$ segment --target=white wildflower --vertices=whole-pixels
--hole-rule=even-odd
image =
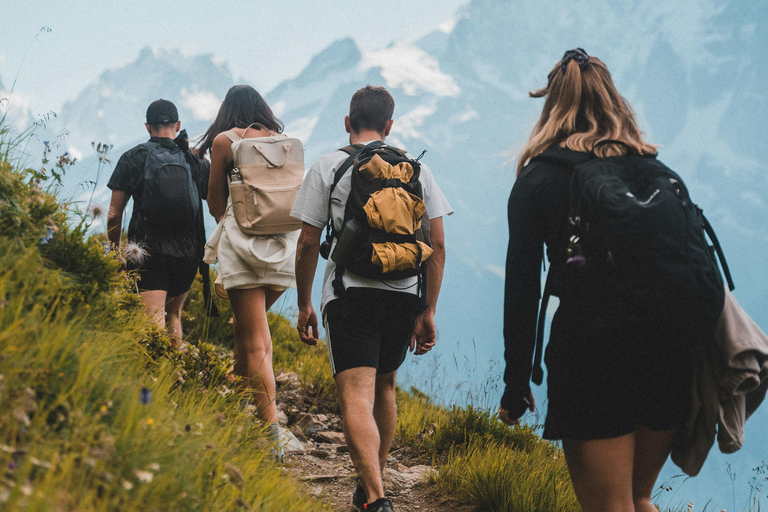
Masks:
[[[135,242],[129,242],[125,248],[125,256],[126,260],[138,265],[143,263],[149,254],[145,248],[143,244]]]

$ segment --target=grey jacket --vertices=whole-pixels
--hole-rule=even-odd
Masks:
[[[768,337],[742,309],[730,291],[726,291],[725,304],[712,343],[705,343],[696,351],[691,410],[685,426],[678,432],[672,452],[672,461],[691,477],[697,475],[703,465],[716,437],[721,453],[732,453],[740,449],[744,441],[744,425],[746,421],[762,402],[768,389]]]

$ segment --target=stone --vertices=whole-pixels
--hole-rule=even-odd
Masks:
[[[281,426],[286,426],[288,423],[288,418],[287,414],[283,411],[279,409],[278,409],[276,414],[278,422]]]
[[[290,430],[284,429],[280,429],[280,440],[285,453],[303,453],[307,451],[303,443],[297,439],[297,438]]]
[[[329,458],[330,454],[328,451],[320,449],[314,449],[310,451],[310,455],[314,456],[314,457],[322,459],[326,459]]]
[[[338,445],[342,445],[346,444],[345,438],[343,432],[323,431],[317,433],[314,437],[315,440],[320,442]]]
[[[278,385],[282,387],[293,388],[297,387],[299,382],[299,378],[297,374],[293,372],[282,372],[275,376],[275,380]]]

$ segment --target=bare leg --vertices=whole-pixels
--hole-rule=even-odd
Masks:
[[[140,298],[144,306],[144,312],[145,316],[150,317],[153,322],[154,323],[162,328],[165,328],[166,322],[165,311],[165,307],[167,295],[166,291],[162,290],[149,290],[147,291],[140,292]]]
[[[269,288],[265,287],[265,310],[268,311],[271,307],[285,291],[276,291]]]
[[[635,432],[636,439],[635,446],[632,487],[633,491],[633,498],[636,512],[659,512],[652,502],[651,497],[657,478],[671,451],[675,432],[674,430],[662,431],[651,431],[641,425]]]
[[[583,512],[634,512],[632,489],[633,463],[635,448],[635,433],[615,438],[596,440],[563,440],[563,447],[569,472],[575,493]]]
[[[350,455],[367,498],[368,504],[384,496],[380,459],[381,441],[380,433],[374,415],[374,405],[376,398],[376,369],[371,367],[359,367],[345,370],[339,373],[335,377],[342,414],[342,424]]]
[[[272,343],[266,313],[265,287],[246,289],[233,289],[228,291],[235,319],[234,324],[234,341],[235,373],[243,377],[245,385],[252,390],[254,401],[258,409],[260,419],[268,423],[276,423],[277,419],[275,403],[276,387],[272,363]]]
[[[385,466],[394,436],[396,425],[397,416],[395,394],[396,371],[386,374],[380,374],[376,375],[375,386],[375,399],[373,411],[373,415],[378,429],[380,438],[379,457],[381,472],[383,476]]]
[[[165,306],[166,316],[166,323],[167,329],[174,341],[174,344],[178,346],[181,342],[183,337],[182,334],[181,317],[182,311],[188,292],[172,297]]]

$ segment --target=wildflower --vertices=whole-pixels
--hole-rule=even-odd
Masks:
[[[151,471],[143,471],[138,469],[134,469],[134,474],[139,481],[139,482],[150,483],[152,482],[154,475]]]
[[[107,415],[108,413],[108,409],[106,405],[101,405],[100,409],[100,413],[103,415]]]
[[[147,418],[146,423],[147,425],[152,427],[154,426],[154,422],[153,418]]]
[[[151,391],[146,387],[142,387],[140,394],[139,400],[141,404],[148,405],[151,401]]]
[[[149,254],[145,248],[143,244],[135,242],[129,242],[126,246],[125,251],[125,255],[126,259],[138,265],[143,263]]]
[[[15,462],[14,461],[10,461],[8,464],[8,469],[13,470],[17,468],[17,466]]]
[[[121,484],[125,490],[130,490],[133,488],[133,484],[127,480],[122,480]]]
[[[99,205],[92,205],[90,209],[90,213],[93,219],[101,219],[104,215],[105,211],[103,207]]]
[[[42,236],[39,243],[42,244],[47,244],[53,237],[55,231],[54,231],[53,227],[48,226],[46,229],[46,234]]]

